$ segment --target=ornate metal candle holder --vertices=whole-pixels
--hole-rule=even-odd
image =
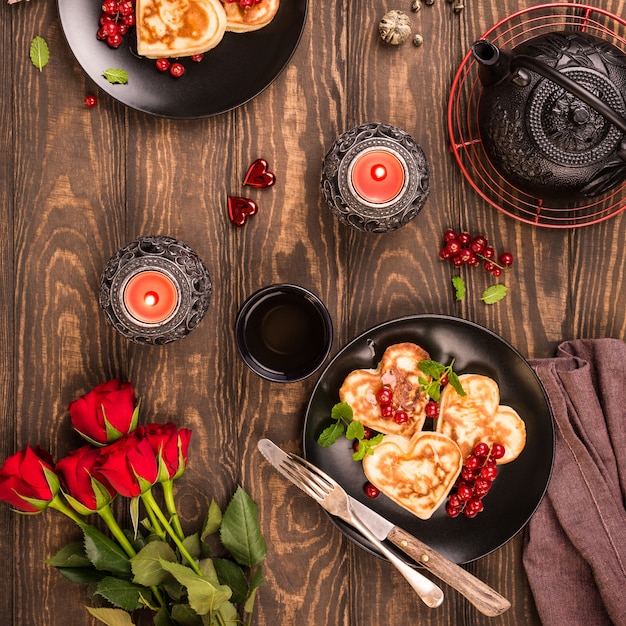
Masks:
[[[207,269],[194,251],[184,243],[170,237],[160,236],[143,236],[121,248],[108,262],[101,276],[99,301],[107,319],[117,331],[135,343],[163,345],[184,337],[196,327],[206,314],[212,297],[212,283]]]
[[[429,193],[430,170],[424,151],[408,133],[388,124],[378,123],[368,123],[357,126],[338,137],[325,156],[322,168],[322,193],[329,207],[341,222],[362,231],[376,233],[392,231],[406,224],[416,216],[423,206]],[[389,179],[394,170],[398,170],[397,185]],[[379,193],[376,188],[385,184],[385,191]],[[378,156],[381,163],[375,163]]]

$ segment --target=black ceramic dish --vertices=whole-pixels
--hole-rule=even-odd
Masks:
[[[435,315],[418,315],[386,322],[360,335],[341,350],[323,372],[314,390],[306,412],[304,435],[304,453],[306,458],[332,476],[354,497],[457,563],[465,563],[484,556],[503,545],[517,534],[529,520],[544,495],[551,472],[554,453],[554,430],[552,414],[542,386],[526,360],[511,346],[496,334],[474,323],[451,317]],[[368,498],[362,490],[366,480],[360,463],[351,460],[352,444],[344,436],[330,448],[321,448],[315,441],[323,429],[330,424],[331,407],[339,401],[338,391],[346,375],[354,369],[376,367],[387,346],[404,341],[417,343],[427,350],[433,359],[446,364],[455,359],[454,369],[458,373],[475,373],[491,376],[500,386],[501,402],[516,409],[525,422],[527,431],[527,443],[522,453],[515,461],[499,467],[500,471],[484,501],[486,509],[474,519],[448,517],[442,505],[427,521],[419,519],[383,495],[375,499]],[[374,546],[342,521],[332,518],[339,528],[358,545],[375,554],[379,554]]]
[[[240,106],[260,93],[273,82],[287,65],[299,42],[306,20],[308,0],[293,0],[281,3],[277,15],[269,25],[260,30],[242,34],[226,33],[219,45],[204,55],[204,59],[198,64],[186,58],[181,60],[185,68],[185,75],[177,79],[156,70],[155,61],[138,56],[135,51],[135,35],[134,28],[124,39],[124,43],[117,49],[112,49],[96,38],[101,3],[97,0],[57,0],[63,30],[70,47],[79,64],[100,89],[127,106],[147,113],[170,118],[196,118],[212,116]],[[111,84],[102,75],[109,68],[125,69],[130,77],[127,84]]]

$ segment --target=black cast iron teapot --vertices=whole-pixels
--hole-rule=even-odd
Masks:
[[[471,51],[478,64],[480,80],[483,86],[478,109],[479,128],[484,149],[496,170],[510,183],[527,194],[571,204],[605,193],[626,179],[626,54],[610,43],[585,33],[577,32],[554,32],[535,37],[507,52],[486,40],[476,41]]]

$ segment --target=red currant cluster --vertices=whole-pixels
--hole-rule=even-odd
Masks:
[[[376,398],[380,408],[381,417],[384,419],[393,419],[398,425],[408,423],[409,419],[408,414],[403,409],[393,402],[393,391],[388,385],[384,385],[377,391]]]
[[[450,494],[446,507],[446,511],[449,516],[454,518],[462,513],[468,518],[474,518],[484,509],[483,498],[489,491],[498,473],[496,462],[505,455],[505,447],[499,443],[495,443],[490,447],[486,442],[480,442],[475,447],[464,463],[460,476],[455,486],[455,492]]]
[[[117,48],[122,44],[123,38],[131,27],[135,25],[136,21],[135,6],[135,0],[103,0],[101,7],[101,13],[99,19],[99,27],[96,34],[97,38],[106,42],[109,47],[113,48]]]
[[[162,72],[169,72],[175,78],[180,78],[185,72],[185,68],[182,63],[165,58],[156,59],[156,68]],[[205,56],[201,53],[190,57],[193,62],[201,62]]]
[[[489,243],[486,237],[482,235],[473,237],[467,232],[459,232],[449,229],[443,234],[443,245],[439,254],[441,259],[451,261],[457,268],[464,265],[473,266],[483,265],[484,269],[497,277],[501,276],[502,272],[513,264],[514,258],[510,252],[504,252],[497,258],[496,251]]]

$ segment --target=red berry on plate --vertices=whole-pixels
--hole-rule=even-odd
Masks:
[[[433,419],[437,417],[439,413],[439,407],[436,401],[430,400],[425,406],[425,412],[426,416]]]
[[[118,11],[118,4],[116,0],[104,0],[101,7],[102,12],[108,15],[116,15]]]
[[[136,23],[136,16],[133,12],[132,14],[126,15],[122,17],[122,23],[127,26],[130,27],[134,26]]]
[[[474,480],[475,476],[475,470],[470,469],[466,466],[464,466],[461,471],[461,476],[464,480],[469,481],[470,481]]]
[[[184,66],[180,63],[175,62],[171,65],[169,70],[171,75],[176,78],[182,77],[185,71],[185,70]]]
[[[382,386],[378,391],[376,395],[377,402],[381,405],[391,404],[393,397],[393,392],[391,388],[387,386]]]
[[[473,471],[475,471],[479,469],[482,465],[482,461],[478,457],[474,455],[470,455],[466,460],[465,462],[465,466],[469,468]]]
[[[476,478],[474,485],[474,493],[475,497],[481,498],[485,496],[491,488],[492,482],[480,476]]]
[[[397,410],[396,410],[393,417],[394,417],[394,421],[399,425],[408,423],[409,419],[408,415],[405,410],[399,409]]]
[[[393,417],[394,413],[394,409],[392,405],[388,404],[384,405],[381,405],[380,410],[381,408],[381,417],[384,419],[390,419]]]
[[[466,484],[462,484],[458,486],[457,495],[461,501],[468,501],[473,496],[473,492],[470,486]]]
[[[473,454],[480,458],[486,458],[489,454],[490,449],[488,444],[484,442],[480,442],[474,447]]]
[[[495,465],[485,465],[480,472],[480,476],[488,480],[492,481],[497,477],[498,471]]]
[[[443,374],[445,375],[442,375],[439,381],[441,386],[443,387],[447,385],[449,381],[449,378],[447,374]]]
[[[463,503],[457,494],[451,494],[448,500],[449,504],[455,508],[459,508],[460,509],[463,505]]]
[[[364,428],[364,432],[363,439],[369,440],[370,439],[371,439],[373,434],[371,429],[369,427],[365,426]]]
[[[461,512],[461,507],[457,507],[453,506],[449,501],[446,505],[446,511],[449,517],[455,518],[459,516]]]
[[[97,100],[95,96],[90,94],[89,94],[85,96],[84,101],[85,106],[89,108],[93,108],[97,106]]]
[[[375,486],[369,482],[365,484],[364,489],[366,495],[372,499],[377,497],[380,493],[379,489]]]
[[[164,72],[169,70],[170,66],[170,61],[166,58],[156,59],[156,66],[158,70]]]
[[[121,44],[123,40],[122,36],[118,31],[116,34],[107,36],[106,40],[107,44],[108,45],[112,48],[118,48]]]
[[[502,444],[498,443],[496,443],[492,444],[490,455],[492,459],[500,459],[504,457],[505,453],[505,448]]]
[[[191,60],[195,62],[200,62],[203,60],[204,56],[204,54],[203,53],[199,53],[191,56]]]

